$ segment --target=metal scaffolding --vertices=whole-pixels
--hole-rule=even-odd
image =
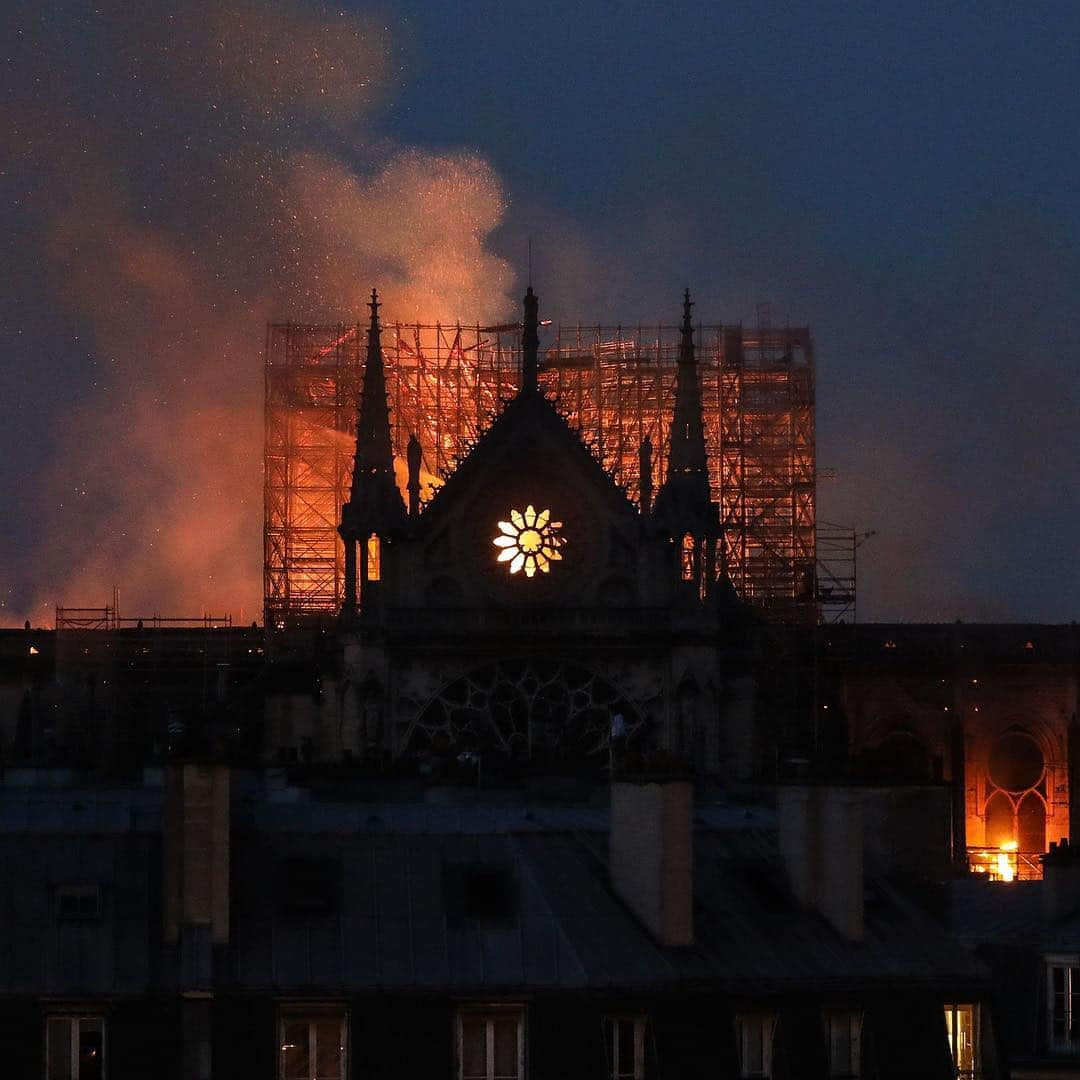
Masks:
[[[817,619],[816,591],[814,358],[808,329],[699,326],[696,331],[712,489],[723,516],[726,569],[738,593],[776,619]],[[349,486],[366,327],[275,324],[267,328],[265,379],[264,602],[268,624],[281,624],[298,616],[334,613],[342,598],[343,550],[335,529]],[[679,345],[678,327],[577,327],[553,327],[539,367],[542,385],[619,484],[638,499],[639,444],[647,434],[655,447],[655,485],[663,482]],[[394,324],[385,327],[382,335],[395,455],[402,457],[410,432],[420,440],[428,483],[438,484],[453,470],[506,399],[516,391],[520,373],[520,328],[513,324],[495,327]]]

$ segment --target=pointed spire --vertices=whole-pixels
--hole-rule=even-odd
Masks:
[[[639,453],[639,465],[640,509],[643,514],[649,514],[652,508],[653,488],[653,450],[650,437],[646,435],[640,444]]]
[[[407,446],[406,454],[408,474],[407,487],[409,499],[408,504],[408,510],[411,517],[419,514],[421,505],[420,494],[421,489],[420,480],[420,473],[422,462],[422,448],[415,434],[411,432]]]
[[[694,348],[691,315],[693,305],[688,288],[684,295],[680,348],[677,373],[676,400],[670,434],[669,475],[681,473],[706,473],[707,466],[701,393]]]
[[[538,299],[530,283],[523,301],[524,307],[524,317],[522,339],[522,392],[528,393],[536,391],[538,387],[538,347],[539,343],[538,328]]]
[[[378,293],[374,288],[369,306],[371,312],[363,387],[359,410],[353,481],[354,492],[361,476],[382,473],[393,476],[393,456],[384,364],[381,350]]]

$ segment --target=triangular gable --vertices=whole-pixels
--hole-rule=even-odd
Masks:
[[[539,438],[553,455],[565,455],[565,460],[594,489],[608,511],[629,521],[638,519],[638,509],[548,398],[540,392],[519,394],[508,403],[438,490],[420,517],[420,522],[431,528],[437,527],[441,519],[465,492],[470,490],[488,468],[498,468],[498,463],[515,450],[522,440]]]

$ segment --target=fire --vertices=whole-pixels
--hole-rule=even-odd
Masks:
[[[996,859],[998,879],[1005,882],[1012,882],[1015,878],[1015,871],[1009,853],[1015,853],[1019,845],[1014,840],[1002,844]]]
[[[734,329],[698,327],[698,354],[712,492],[725,520],[723,565],[735,588],[749,600],[787,611],[812,595],[815,547],[813,346],[807,329]],[[267,618],[336,609],[342,599],[343,551],[337,531],[338,515],[348,492],[365,335],[358,326],[271,325],[267,338],[264,519]],[[452,473],[517,386],[520,356],[517,324],[386,324],[382,339],[398,485],[405,490],[404,447],[413,434],[423,447],[422,502]],[[672,327],[637,328],[557,327],[542,359],[540,378],[546,392],[633,500],[640,495],[640,446],[647,434],[655,448],[653,491],[664,481],[666,465],[665,443],[673,404],[678,343]]]
[[[1002,842],[999,847],[981,848],[970,848],[968,852],[969,866],[972,872],[987,876],[990,881],[1012,882],[1018,879],[1020,871],[1020,860],[1018,854],[1018,843],[1012,840]]]

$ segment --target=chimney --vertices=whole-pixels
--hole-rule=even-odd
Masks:
[[[173,943],[181,939],[183,928],[199,928],[200,936],[206,934],[214,946],[229,942],[230,836],[230,779],[228,767],[223,765],[184,763],[169,766],[167,770],[164,844],[164,915],[166,940]]]
[[[611,785],[610,873],[615,890],[662,946],[687,946],[693,943],[693,885],[692,862],[693,786],[689,781],[639,782],[623,780]]]
[[[163,846],[164,860],[164,939],[177,947],[182,1037],[179,1056],[179,1075],[186,1080],[213,1080],[212,1003],[214,984],[214,947],[229,943],[230,840],[230,773],[226,765],[178,763],[167,768]]]
[[[863,831],[862,796],[857,790],[835,787],[792,786],[781,788],[778,794],[780,851],[794,896],[799,903],[817,911],[844,937],[853,941],[862,941],[864,930]]]
[[[1073,848],[1065,837],[1058,843],[1051,842],[1048,852],[1042,856],[1043,874],[1042,893],[1043,920],[1048,923],[1058,922],[1076,913],[1080,908],[1080,848]]]

